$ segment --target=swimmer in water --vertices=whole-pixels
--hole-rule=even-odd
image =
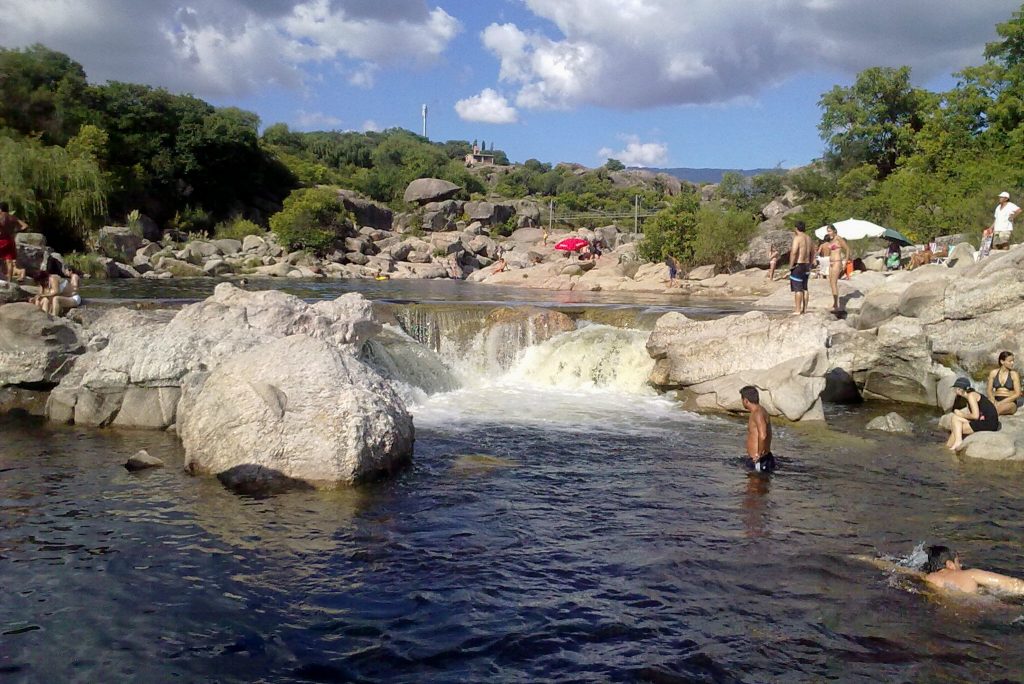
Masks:
[[[744,408],[750,412],[746,445],[747,458],[746,462],[748,469],[766,474],[775,470],[775,459],[771,452],[772,431],[769,416],[759,402],[759,394],[756,387],[748,385],[740,389],[741,400]]]
[[[963,568],[958,554],[947,546],[934,545],[927,548],[928,560],[924,569],[924,580],[933,587],[944,590],[952,590],[970,593],[977,593],[982,589],[1001,594],[1019,596],[1024,594],[1024,580],[974,568],[970,569]]]

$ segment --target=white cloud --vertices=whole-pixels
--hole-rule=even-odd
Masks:
[[[600,149],[597,154],[599,159],[604,160],[611,158],[619,160],[628,166],[646,167],[650,166],[654,167],[665,166],[668,162],[668,146],[662,143],[650,142],[641,142],[637,136],[622,136],[625,143],[625,148],[617,151],[607,147]]]
[[[374,63],[364,63],[359,67],[349,72],[348,79],[349,83],[355,86],[367,89],[373,88],[375,82],[376,74],[379,68]]]
[[[506,98],[491,88],[486,88],[477,95],[456,102],[455,109],[461,119],[466,121],[499,124],[515,123],[518,119],[516,109],[509,104]]]
[[[381,126],[375,121],[371,119],[367,119],[369,120],[364,121],[361,127],[361,132],[377,132],[382,130]]]
[[[591,105],[627,109],[666,105],[728,102],[757,93],[798,73],[811,70],[838,71],[851,75],[868,66],[910,64],[919,80],[981,62],[984,43],[995,39],[994,24],[1008,20],[1020,0],[979,0],[943,4],[940,10],[933,0],[905,0],[867,5],[863,0],[688,0],[524,0],[528,9],[554,29],[527,31],[512,23],[493,23],[480,34],[483,45],[499,59],[498,80],[517,89],[514,102],[522,108],[562,108]]]
[[[296,111],[295,120],[296,127],[301,130],[330,130],[337,129],[343,121],[340,118],[320,112],[307,112],[303,110]]]
[[[297,88],[307,77],[305,69],[316,62],[329,61],[339,63],[351,82],[361,87],[372,87],[379,64],[428,63],[438,58],[461,30],[461,24],[439,7],[429,8],[427,0],[394,0],[384,3],[367,0],[199,0],[186,4],[178,0],[0,0],[0,46],[19,47],[38,42],[66,53],[83,65],[92,81],[119,80],[162,86],[203,96],[244,96],[271,84]]]

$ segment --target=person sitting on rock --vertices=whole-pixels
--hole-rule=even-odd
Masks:
[[[61,274],[51,274],[44,270],[36,278],[38,283],[45,278],[45,283],[34,301],[40,309],[54,316],[60,316],[64,311],[81,306],[82,300],[79,290],[81,273],[65,265]]]
[[[969,593],[976,593],[982,589],[1005,595],[1024,595],[1024,581],[1008,576],[978,569],[963,569],[958,553],[948,547],[940,545],[934,545],[927,548],[928,560],[924,569],[926,573],[923,578],[929,585],[942,590],[952,590]]]
[[[1022,395],[1021,380],[1019,374],[1014,368],[1014,356],[1012,352],[1004,351],[999,354],[998,360],[999,366],[989,373],[987,385],[987,396],[995,406],[999,415],[1012,415],[1016,413],[1018,407],[1017,402]]]
[[[982,395],[972,387],[968,378],[960,377],[953,383],[953,390],[957,396],[965,398],[967,402],[967,407],[954,410],[951,416],[950,436],[946,443],[947,448],[956,451],[961,447],[964,437],[977,432],[988,431],[996,431],[1000,429],[999,415],[993,402],[986,396]]]
[[[899,243],[895,240],[890,239],[885,258],[885,266],[886,270],[899,270],[901,263],[901,249]]]

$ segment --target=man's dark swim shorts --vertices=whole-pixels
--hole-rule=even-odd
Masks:
[[[810,264],[803,263],[794,265],[791,270],[789,276],[791,292],[802,292],[807,291],[811,268]]]
[[[770,473],[774,471],[776,467],[776,463],[773,454],[769,452],[761,457],[756,463],[748,456],[744,459],[748,470],[761,473]]]

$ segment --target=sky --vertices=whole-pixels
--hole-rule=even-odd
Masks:
[[[915,84],[937,91],[953,86],[953,72],[983,61],[984,44],[996,39],[995,27],[1022,7],[1016,0],[0,0],[0,47],[13,48],[39,43],[66,53],[83,65],[91,82],[128,81],[191,93],[219,106],[236,106],[258,113],[264,126],[282,121],[295,130],[381,130],[395,126],[422,132],[421,107],[428,106],[427,135],[431,140],[479,140],[505,151],[512,161],[574,162],[594,167],[613,157],[633,167],[795,168],[821,155],[819,98],[835,85],[850,85],[859,71],[870,66],[912,66]]]

